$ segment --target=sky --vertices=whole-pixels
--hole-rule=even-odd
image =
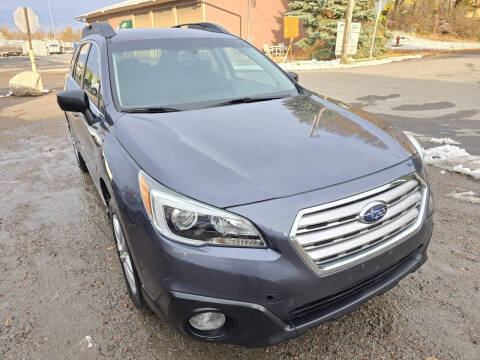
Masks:
[[[51,26],[50,17],[48,11],[48,1],[49,1],[54,22],[55,30],[61,30],[70,25],[74,29],[82,28],[84,24],[74,19],[74,17],[121,1],[121,0],[0,0],[0,26],[7,25],[16,30],[13,19],[13,13],[15,9],[21,6],[31,7],[39,18],[40,26],[41,29],[47,31],[51,30]]]

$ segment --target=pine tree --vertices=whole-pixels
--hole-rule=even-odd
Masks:
[[[301,40],[295,44],[303,49],[320,48],[314,51],[314,58],[325,58],[334,56],[335,50],[337,27],[337,23],[345,19],[347,0],[296,0],[289,3],[290,11],[289,15],[298,16],[302,24],[307,30],[309,37]],[[373,32],[373,28],[376,14],[372,0],[356,0],[353,15],[353,22],[362,22],[362,27],[359,40],[359,45],[357,57],[364,57],[368,54]],[[388,39],[381,30],[377,34],[375,53],[379,54],[385,51],[384,45]]]

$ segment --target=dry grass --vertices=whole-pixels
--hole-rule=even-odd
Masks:
[[[469,8],[465,6],[460,6],[453,9],[443,8],[440,9],[438,23],[435,18],[431,0],[418,0],[415,6],[406,7],[398,11],[396,18],[391,20],[395,29],[404,31],[417,33],[423,37],[433,40],[446,41],[480,41],[480,18],[474,18],[468,17]],[[434,28],[437,22],[437,29]]]

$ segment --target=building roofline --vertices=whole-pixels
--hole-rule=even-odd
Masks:
[[[171,2],[175,2],[175,0],[126,0],[119,2],[87,13],[76,16],[75,19],[79,21],[84,21],[90,17],[95,17],[110,14],[122,11],[132,10],[150,6],[157,4],[162,4]],[[200,0],[194,0],[193,2],[200,2]]]

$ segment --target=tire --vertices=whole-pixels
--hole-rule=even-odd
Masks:
[[[70,126],[68,126],[70,134],[72,144],[76,160],[77,164],[77,165],[81,171],[85,173],[88,172],[88,169],[84,160],[82,156],[78,150],[76,146],[76,143],[73,136],[71,132]]]
[[[145,301],[142,294],[142,286],[127,243],[124,233],[124,228],[121,222],[116,205],[112,198],[108,203],[108,210],[114,238],[115,244],[121,265],[129,296],[132,301],[137,308],[145,308]]]

